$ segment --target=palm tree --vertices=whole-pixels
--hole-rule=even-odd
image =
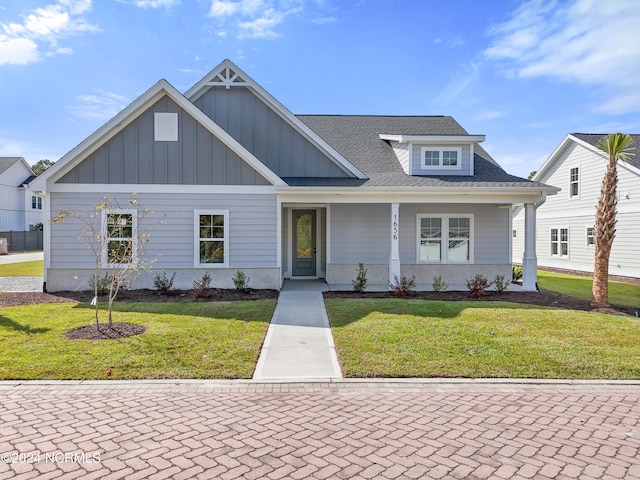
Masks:
[[[609,155],[609,160],[606,172],[602,182],[601,191],[596,212],[594,233],[595,255],[591,305],[597,308],[609,307],[608,284],[609,259],[612,245],[615,235],[617,195],[617,160],[628,161],[632,154],[630,146],[634,142],[629,134],[614,133],[604,137],[595,145]]]

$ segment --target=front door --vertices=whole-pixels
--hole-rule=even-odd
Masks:
[[[293,226],[293,260],[292,276],[299,276],[316,277],[316,210],[293,210],[292,220]]]

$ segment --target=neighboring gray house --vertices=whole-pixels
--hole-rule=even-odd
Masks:
[[[27,231],[34,228],[36,224],[43,222],[43,200],[41,196],[35,194],[28,189],[27,184],[35,178],[33,171],[23,157],[0,157],[0,231]]]
[[[574,133],[566,136],[532,180],[560,187],[561,191],[538,208],[537,219],[537,257],[539,266],[561,268],[593,273],[594,261],[593,230],[597,203],[599,198],[601,186],[608,162],[608,155],[594,145],[607,134],[592,134]],[[618,162],[618,196],[616,233],[610,257],[609,274],[640,278],[640,188],[640,135],[632,135],[634,154],[629,162]],[[514,210],[513,231],[513,261],[519,263],[524,247],[524,217],[521,207]]]
[[[139,207],[153,210],[162,223],[153,227],[146,254],[157,259],[153,269],[176,273],[176,288],[188,288],[207,271],[211,273],[216,287],[233,288],[232,277],[240,269],[247,273],[254,288],[280,288],[285,278],[324,278],[330,285],[350,288],[360,261],[368,268],[369,283],[385,286],[400,274],[416,275],[419,285],[429,289],[434,276],[441,275],[450,285],[462,288],[466,279],[480,273],[492,278],[498,273],[511,277],[511,213],[513,205],[524,204],[532,217],[535,203],[558,189],[507,174],[479,145],[485,136],[468,134],[453,118],[445,116],[364,116],[294,115],[231,61],[225,60],[183,95],[163,79],[61,159],[31,185],[45,195],[45,213],[47,220],[62,210],[92,207],[107,195],[126,201],[134,191]],[[63,223],[45,223],[45,281],[49,291],[84,288],[96,259],[75,240],[81,226],[70,218]],[[532,241],[525,264],[525,288],[533,291],[537,274]],[[154,271],[140,277],[135,287],[151,287]],[[132,210],[129,234],[136,236],[136,211]]]

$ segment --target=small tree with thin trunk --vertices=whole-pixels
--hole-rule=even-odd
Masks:
[[[76,239],[84,242],[91,251],[95,259],[92,284],[94,296],[92,302],[95,309],[95,318],[96,328],[100,330],[99,315],[99,297],[98,292],[101,272],[105,272],[108,286],[107,292],[108,318],[107,327],[112,328],[112,317],[113,303],[120,292],[134,281],[142,271],[146,270],[155,260],[146,260],[145,255],[145,246],[149,240],[149,233],[141,231],[140,226],[144,219],[153,212],[147,209],[141,209],[135,199],[128,200],[127,208],[123,209],[118,201],[110,197],[106,197],[92,209],[62,210],[52,219],[51,223],[64,222],[65,218],[73,218],[79,220],[82,225],[80,233]]]
[[[617,160],[628,161],[632,155],[631,148],[633,141],[629,134],[614,133],[604,137],[595,145],[608,154],[609,158],[606,172],[602,182],[601,191],[596,212],[594,231],[594,237],[595,253],[591,305],[598,308],[609,306],[608,286],[609,264],[609,258],[616,230],[617,198]]]

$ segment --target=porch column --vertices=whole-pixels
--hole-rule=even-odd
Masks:
[[[389,281],[390,285],[395,284],[395,277],[400,278],[400,268],[399,245],[399,203],[391,203],[391,248],[389,266]]]
[[[526,291],[536,291],[537,273],[536,238],[536,211],[535,204],[531,203],[524,204],[525,218],[525,244],[522,264],[523,270],[523,289]]]

